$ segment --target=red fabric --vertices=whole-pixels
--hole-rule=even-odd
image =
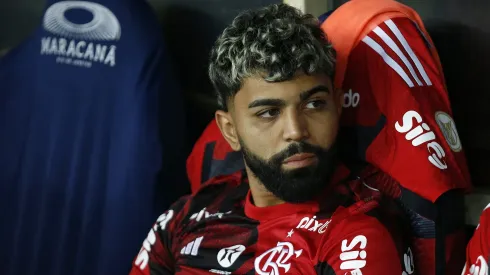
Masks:
[[[415,274],[411,249],[402,234],[395,233],[392,227],[386,224],[378,209],[378,201],[368,198],[353,203],[348,197],[330,191],[328,200],[313,201],[300,204],[282,204],[259,208],[251,203],[248,184],[235,177],[223,177],[220,182],[214,182],[204,185],[195,195],[181,199],[159,218],[150,232],[133,264],[132,275],[209,274],[282,274],[329,275],[362,274],[367,275],[390,274]]]
[[[337,60],[347,64],[340,85],[346,93],[346,105],[342,118],[342,126],[374,127],[382,115],[387,119],[384,126],[366,148],[359,148],[360,153],[365,151],[365,160],[384,171],[406,188],[433,202],[443,193],[451,189],[457,188],[470,189],[470,180],[465,157],[454,122],[442,72],[437,54],[428,34],[423,31],[423,25],[414,11],[396,1],[384,0],[367,1],[363,0],[354,0],[340,7],[322,25],[340,56],[348,56],[345,60]],[[350,48],[338,48],[339,39],[345,39],[350,30],[342,26],[344,21],[354,24],[359,17],[367,20],[360,20],[365,28],[356,27],[359,36],[352,34],[354,41]],[[360,8],[365,8],[368,1],[370,8],[365,10],[371,14],[364,15]],[[353,107],[350,99],[355,96],[358,101]],[[384,6],[389,6],[385,13],[379,13]],[[344,66],[337,63],[337,68]],[[365,139],[364,135],[358,139]]]
[[[217,125],[215,120],[212,120],[208,125],[200,137],[195,144],[192,151],[187,160],[186,166],[187,170],[188,178],[191,184],[191,189],[193,193],[197,192],[197,191],[203,183],[202,180],[202,176],[203,162],[205,150],[207,145],[211,143],[215,142],[215,145],[213,153],[213,158],[215,159],[224,160],[227,153],[232,152],[232,149],[222,135],[218,126]],[[206,181],[209,179],[205,179]]]
[[[467,246],[466,253],[466,262],[464,270],[462,275],[488,275],[489,271],[490,245],[490,203],[484,210],[480,217],[480,221],[478,226],[474,233],[474,234]]]

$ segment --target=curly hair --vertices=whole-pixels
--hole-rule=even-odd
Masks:
[[[333,78],[335,63],[335,52],[319,25],[318,19],[309,14],[304,14],[297,9],[285,4],[274,4],[263,8],[245,11],[239,14],[217,39],[211,51],[209,68],[208,73],[217,95],[219,108],[228,111],[227,101],[237,93],[246,78],[259,76],[269,82],[280,82],[292,79],[298,71],[308,74],[325,73]]]

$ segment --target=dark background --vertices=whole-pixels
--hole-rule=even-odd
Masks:
[[[490,185],[486,178],[486,170],[490,169],[490,92],[488,88],[490,57],[490,0],[403,0],[402,2],[416,9],[424,20],[440,54],[444,69],[459,133],[468,157],[470,169],[475,185]],[[224,27],[240,10],[261,6],[280,1],[264,0],[151,0],[150,3],[154,8],[162,24],[162,30],[172,57],[172,62],[179,78],[185,94],[190,138],[189,145],[193,143],[212,117],[215,109],[214,99],[206,73],[206,67],[209,50],[213,42]],[[39,24],[45,0],[0,0],[0,50],[13,47],[22,41]],[[339,0],[329,0],[328,6],[337,6],[346,1]]]

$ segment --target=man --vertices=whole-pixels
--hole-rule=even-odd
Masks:
[[[157,219],[135,260],[131,274],[269,274],[414,274],[410,250],[391,223],[385,226],[375,198],[371,193],[356,200],[340,189],[363,189],[362,179],[350,180],[336,157],[336,141],[342,107],[343,94],[333,89],[334,51],[314,18],[284,4],[276,4],[265,8],[241,13],[224,31],[212,49],[209,74],[217,92],[220,108],[215,115],[217,123],[224,137],[235,151],[242,151],[247,173],[242,176],[236,174],[218,179],[211,184],[205,185],[194,195],[182,198]]]

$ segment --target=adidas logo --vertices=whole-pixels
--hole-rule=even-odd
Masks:
[[[181,255],[188,255],[197,256],[200,245],[203,239],[203,237],[202,236],[197,238],[193,241],[192,241],[182,248],[181,253]]]

